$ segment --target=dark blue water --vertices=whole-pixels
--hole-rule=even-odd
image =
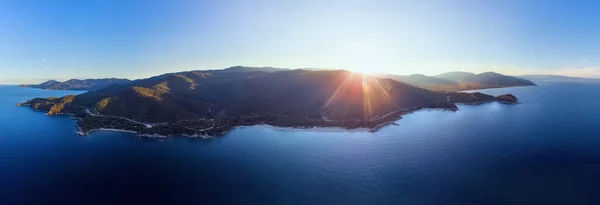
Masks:
[[[180,138],[161,140],[138,139],[133,134],[109,132],[96,132],[86,138],[76,135],[72,120],[67,117],[50,117],[26,108],[14,107],[15,103],[35,97],[60,96],[71,92],[0,87],[0,204],[109,204],[117,202],[160,204],[235,204],[492,204],[600,204],[600,84],[575,84],[543,83],[539,86],[485,90],[491,94],[513,93],[523,102],[517,106],[492,103],[476,106],[459,105],[460,111],[422,111],[406,116],[395,126],[386,127],[376,133],[362,132],[287,131],[264,127],[239,128],[223,137],[208,140]]]

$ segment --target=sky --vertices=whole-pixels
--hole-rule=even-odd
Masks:
[[[145,78],[169,72],[224,68],[237,65],[291,68],[336,68],[368,73],[411,74],[418,73],[433,75],[451,71],[485,72],[492,71],[510,75],[531,74],[553,74],[584,77],[600,77],[600,11],[600,3],[589,1],[476,0],[423,0],[417,1],[389,0],[223,0],[217,1],[187,0],[57,0],[53,1],[33,0],[0,0],[0,84],[35,83],[50,79],[121,77],[133,79]]]

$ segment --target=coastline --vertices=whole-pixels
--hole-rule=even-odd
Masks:
[[[224,135],[236,129],[255,128],[259,127],[271,129],[279,131],[293,131],[297,132],[300,131],[323,132],[373,132],[377,130],[366,128],[354,128],[332,127],[320,127],[316,126],[312,127],[285,127],[266,124],[259,124],[255,125],[245,125],[235,126],[228,130],[216,136],[198,134],[188,135],[190,134],[172,135],[148,134],[147,133],[141,134],[137,131],[120,129],[108,128],[100,128],[92,129],[86,132],[80,130],[79,126],[77,126],[78,130],[76,133],[81,136],[86,136],[98,131],[102,131],[119,132],[135,134],[138,137],[152,139],[163,139],[173,137],[182,137],[195,138],[210,139],[215,138],[218,136]],[[396,124],[393,122],[382,125],[376,128],[378,129],[386,126]]]
[[[518,100],[515,96],[508,94],[492,96],[476,92],[474,93],[449,93],[444,96],[445,101],[439,101],[426,104],[415,105],[411,107],[398,108],[387,113],[381,113],[366,119],[355,118],[331,119],[324,118],[323,113],[319,119],[252,115],[253,116],[227,116],[212,118],[189,119],[171,122],[157,123],[146,123],[120,116],[103,115],[92,113],[87,107],[65,103],[63,98],[42,99],[38,98],[22,103],[17,103],[16,106],[30,107],[33,111],[46,112],[47,116],[60,115],[66,115],[76,119],[77,135],[85,136],[96,131],[110,131],[131,133],[144,138],[156,138],[160,139],[180,136],[192,138],[212,138],[224,135],[232,130],[246,127],[265,126],[272,129],[291,131],[342,132],[375,132],[386,126],[393,125],[405,115],[422,110],[458,111],[457,104],[472,105],[478,105],[493,102],[498,102],[504,104],[517,104]],[[208,119],[210,124],[205,123]],[[55,110],[58,105],[60,109]]]
[[[526,87],[539,86],[536,84],[532,85],[524,85],[506,86],[496,87],[482,88],[476,89],[460,90],[456,91],[459,92],[464,92],[468,93],[481,91],[486,90],[498,89],[505,88],[511,88],[522,87]]]
[[[81,131],[75,132],[79,135],[82,136],[86,136],[93,132],[100,131],[107,131],[118,132],[133,133],[137,134],[139,132],[128,130],[119,129],[105,128],[96,128],[98,129],[93,129],[86,132],[85,133]]]
[[[182,137],[195,138],[210,139],[222,136],[232,131],[237,129],[254,128],[259,127],[281,131],[285,131],[300,132],[304,131],[317,132],[375,132],[385,127],[393,125],[399,125],[395,122],[402,119],[402,116],[414,113],[415,112],[431,110],[448,111],[458,111],[454,109],[444,108],[428,108],[420,107],[415,109],[405,110],[397,110],[398,116],[385,122],[379,124],[371,128],[367,127],[355,127],[351,128],[340,126],[312,126],[308,127],[296,126],[280,126],[263,123],[252,125],[241,125],[233,126],[229,129],[222,132],[214,136],[201,134],[181,134],[165,135],[154,133],[142,133],[132,130],[109,128],[98,128],[92,129],[84,133],[79,126],[75,124],[78,130],[76,133],[81,136],[86,136],[96,131],[108,131],[129,133],[134,134],[138,137],[152,139],[163,139],[173,137]],[[77,120],[82,120],[79,118],[74,118]]]
[[[261,127],[281,131],[300,131],[323,132],[375,132],[387,126],[393,125],[397,125],[397,121],[402,119],[402,116],[414,113],[414,112],[430,110],[453,111],[453,112],[459,109],[455,107],[441,107],[438,105],[424,105],[408,108],[400,109],[370,120],[367,120],[359,126],[344,126],[338,122],[330,121],[324,121],[321,125],[305,126],[283,126],[265,123],[263,122],[251,125],[234,125],[227,129],[213,135],[204,134],[199,132],[192,134],[169,134],[147,133],[143,133],[134,130],[113,128],[99,127],[84,131],[77,123],[83,121],[83,118],[76,117],[71,113],[67,113],[45,114],[49,116],[70,116],[76,121],[75,125],[77,129],[76,135],[86,136],[98,131],[120,132],[134,134],[138,137],[152,139],[163,139],[173,137],[183,137],[209,139],[224,135],[233,130],[254,127]],[[478,105],[493,102],[497,102],[505,104],[517,104],[515,103],[509,103],[498,100],[486,100],[486,101],[470,103],[457,103],[455,104],[474,105]],[[35,109],[30,106],[22,104],[17,104],[18,107],[26,106],[37,112],[45,112],[40,109]],[[376,123],[370,127],[369,123]]]

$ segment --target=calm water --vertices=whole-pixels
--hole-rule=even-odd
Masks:
[[[600,84],[576,84],[542,83],[541,86],[485,90],[490,94],[512,93],[519,97],[522,103],[515,106],[492,103],[476,106],[459,105],[459,112],[437,111],[422,111],[407,116],[398,122],[399,126],[389,126],[376,133],[350,132],[283,131],[266,127],[239,128],[221,138],[206,140],[176,138],[165,140],[145,140],[126,133],[98,132],[86,137],[76,135],[72,120],[67,117],[49,117],[26,108],[14,107],[15,103],[35,97],[59,96],[74,92],[22,89],[8,86],[0,87],[0,204],[47,204],[132,202],[155,204],[168,203],[303,204],[528,204],[533,203],[556,204],[600,204]]]

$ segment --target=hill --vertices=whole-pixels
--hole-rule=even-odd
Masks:
[[[119,84],[128,84],[132,82],[132,81],[126,79],[110,78],[103,79],[87,79],[83,80],[73,79],[63,82],[59,82],[54,80],[47,81],[43,83],[35,85],[21,85],[18,87],[26,87],[43,89],[56,90],[97,90],[108,87],[112,85]]]
[[[116,85],[63,99],[34,99],[20,105],[33,107],[51,114],[62,113],[72,114],[81,118],[78,124],[83,134],[98,128],[106,128],[131,130],[144,134],[206,136],[213,136],[221,134],[236,126],[246,125],[265,124],[287,127],[301,127],[330,126],[350,128],[365,127],[374,129],[397,119],[403,114],[423,108],[440,108],[456,110],[455,103],[481,103],[491,101],[514,103],[517,98],[505,97],[495,97],[479,93],[442,93],[416,87],[390,79],[379,78],[341,70],[316,71],[298,70],[283,70],[271,72],[242,69],[235,71],[227,69],[223,70],[196,71],[173,73],[135,81],[134,83]]]
[[[285,71],[289,71],[290,69],[279,68],[269,67],[255,67],[237,66],[233,66],[222,70],[225,72],[272,72]]]
[[[491,88],[495,88],[519,86],[531,86],[536,84],[528,80],[510,76],[508,76],[492,72],[488,72],[477,74],[466,72],[449,72],[433,76],[427,76],[420,74],[416,74],[407,76],[399,75],[383,75],[380,77],[386,77],[419,87],[437,91],[454,91],[469,90]]]
[[[459,84],[457,82],[440,78],[428,76],[421,74],[413,74],[408,76],[402,75],[380,75],[380,77],[388,78],[392,79],[411,85],[418,87],[437,91],[452,90],[456,90]]]
[[[487,72],[476,74],[465,72],[450,72],[435,76],[435,77],[448,80],[454,81],[459,84],[456,90],[470,90],[474,89],[495,88],[505,87],[524,86],[532,86],[536,84],[531,81],[511,76],[504,75],[493,72]]]
[[[522,76],[518,76],[518,77],[529,80],[536,81],[555,81],[570,82],[591,83],[600,83],[600,79],[596,78],[590,78],[574,77],[555,75],[520,75]]]

